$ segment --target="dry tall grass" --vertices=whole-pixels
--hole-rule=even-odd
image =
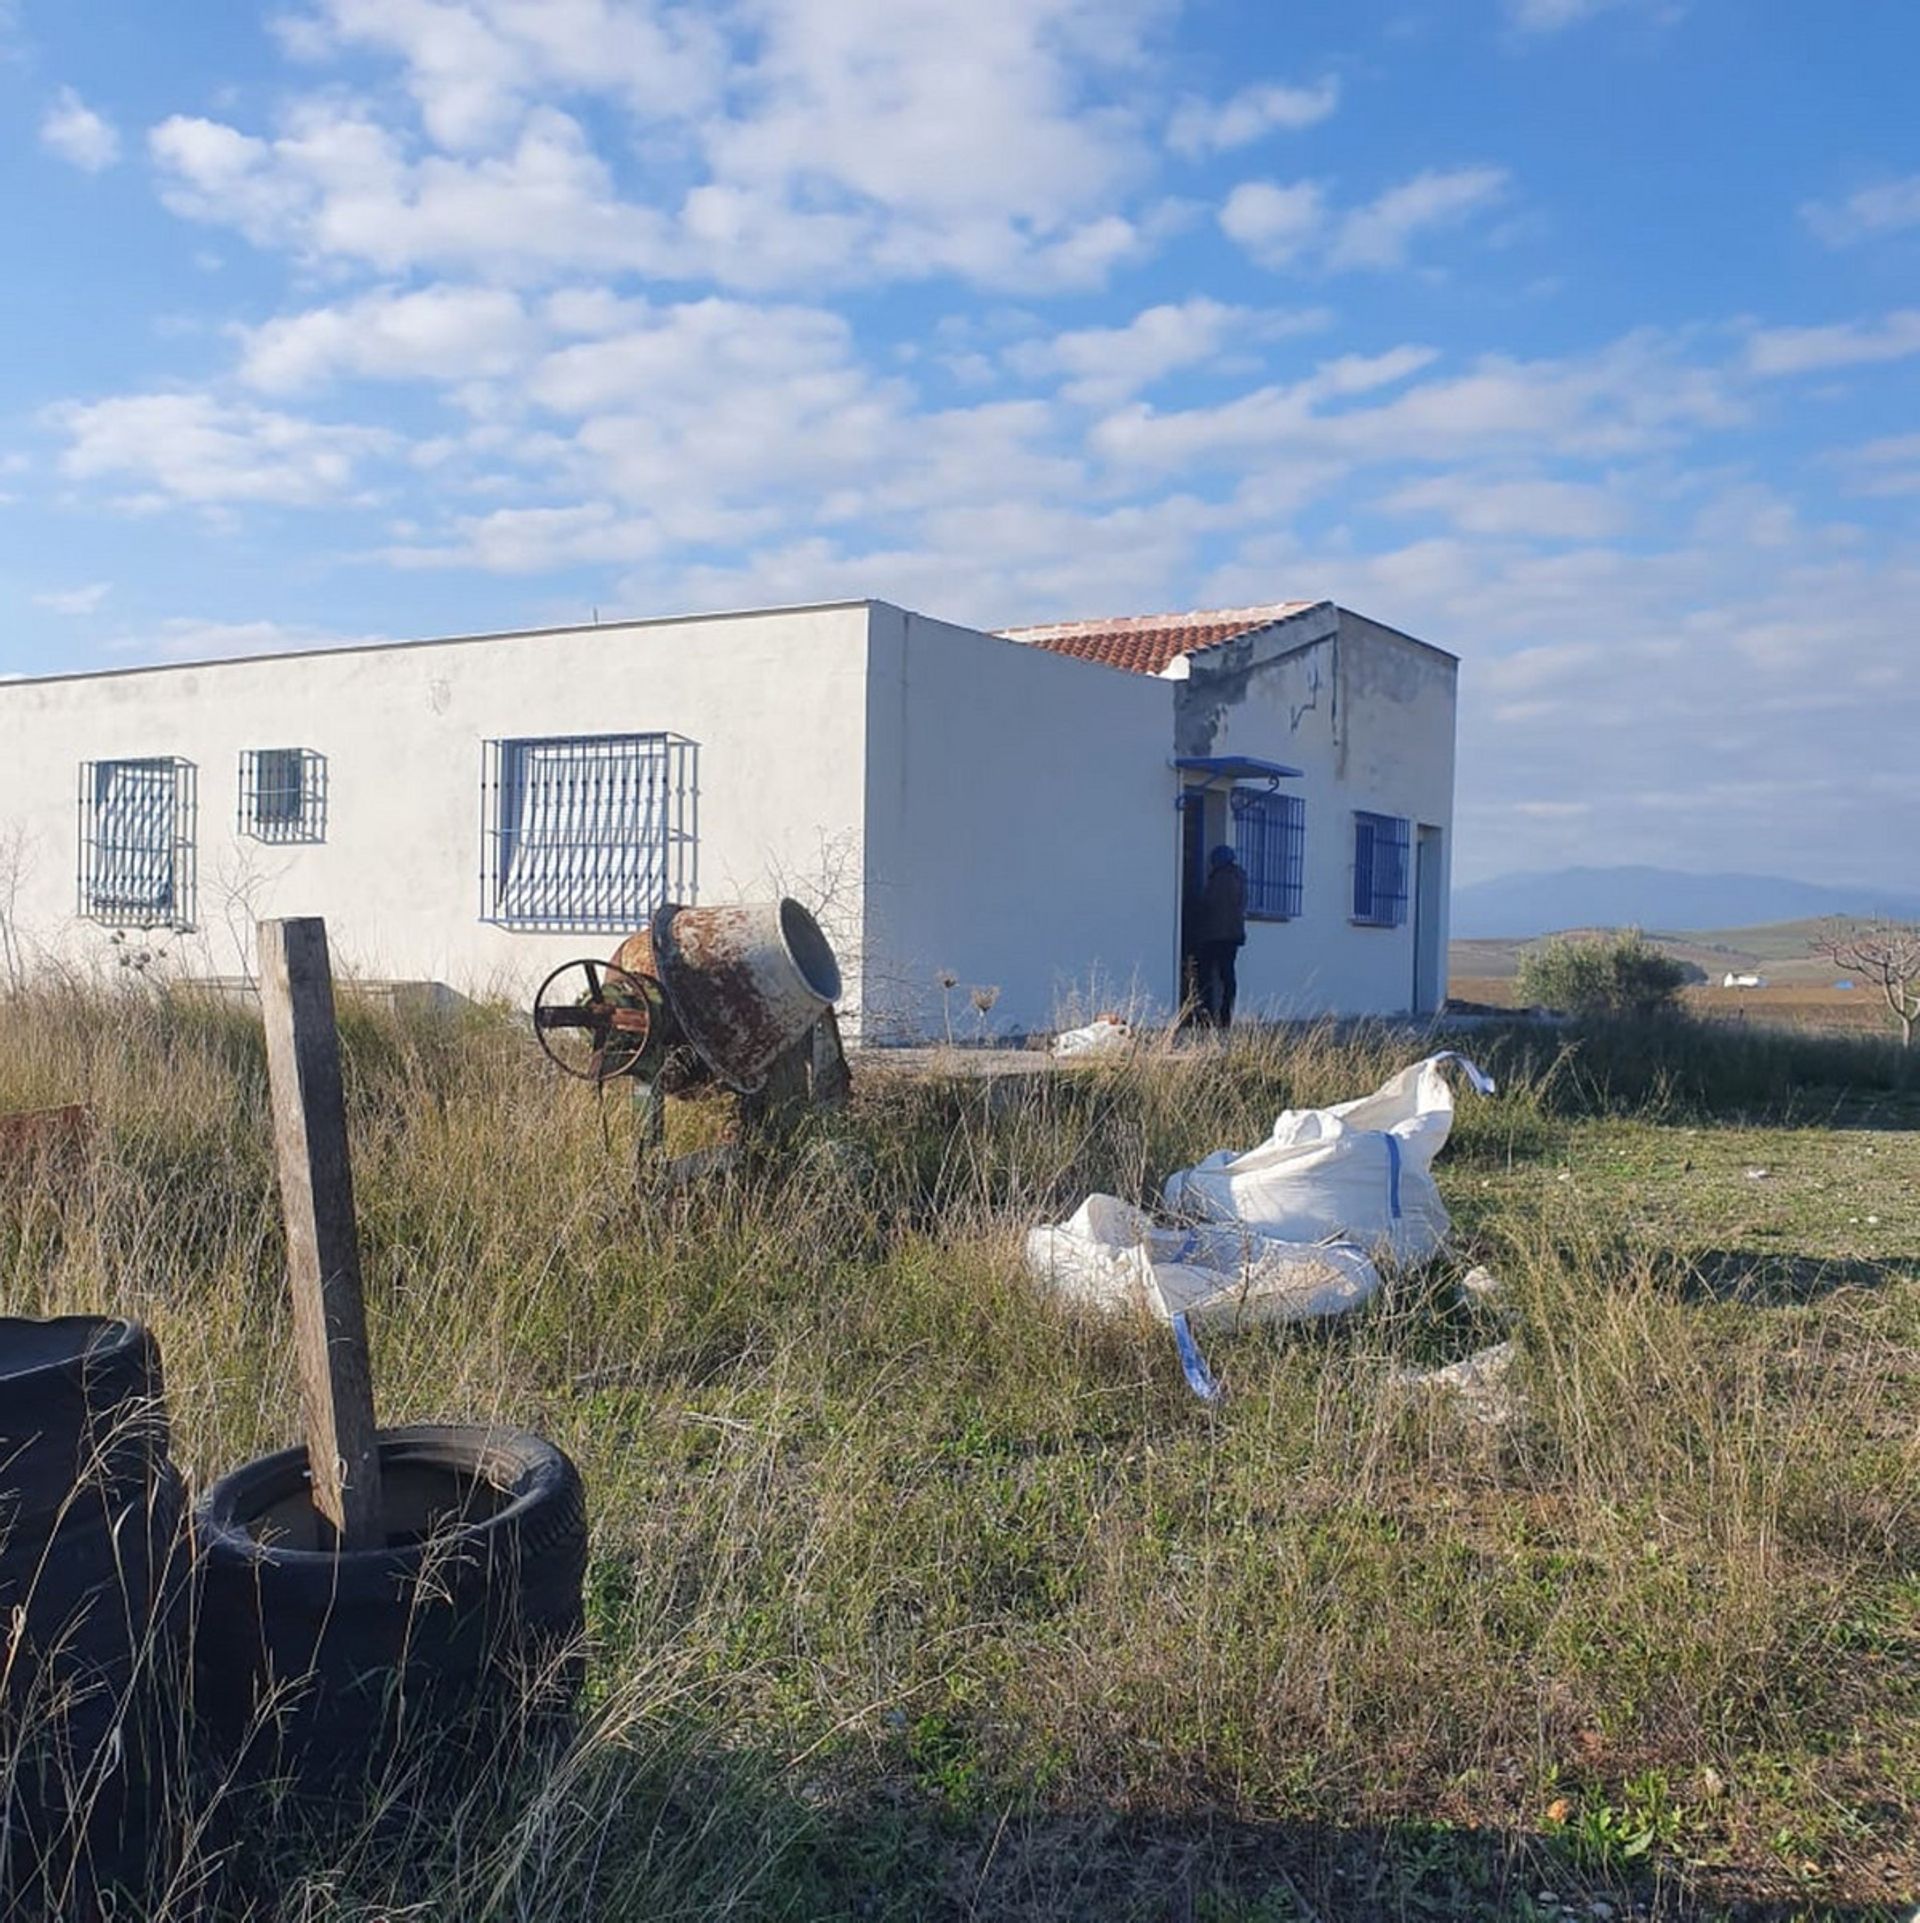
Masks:
[[[549,1073],[504,1016],[407,1021],[348,1003],[343,1027],[382,1419],[501,1419],[548,1433],[581,1463],[594,1516],[590,1705],[565,1757],[449,1809],[387,1785],[370,1816],[243,1823],[204,1781],[176,1793],[170,1883],[147,1897],[153,1918],[492,1918],[1533,1915],[1538,1890],[1586,1888],[1677,1915],[1737,1894],[1867,1903],[1920,1890],[1920,1519],[1915,1510],[1920,1284],[1906,1260],[1769,1307],[1725,1294],[1685,1249],[1632,1229],[1624,1195],[1554,1182],[1588,1117],[1646,1130],[1683,1117],[1883,1118],[1911,1098],[1910,1070],[1889,1052],[1760,1036],[1487,1036],[1504,1093],[1466,1105],[1439,1173],[1461,1228],[1458,1259],[1397,1280],[1381,1304],[1335,1329],[1262,1332],[1213,1345],[1229,1394],[1212,1410],[1187,1395],[1163,1332],[1066,1315],[1023,1278],[1021,1233],[1098,1186],[1136,1197],[1209,1148],[1264,1136],[1276,1108],[1360,1093],[1415,1051],[1404,1035],[1318,1030],[1023,1077],[876,1078],[781,1165],[681,1196],[635,1194],[629,1115]],[[146,1319],[162,1338],[180,1462],[197,1481],[293,1437],[295,1417],[258,1023],[220,1003],[145,989],[119,997],[56,990],[0,1002],[0,1110],[84,1099],[102,1130],[80,1181],[0,1195],[0,1302],[15,1312],[110,1310]],[[1389,1379],[1510,1332],[1451,1287],[1471,1258],[1505,1277],[1526,1402],[1517,1421],[1490,1429]]]

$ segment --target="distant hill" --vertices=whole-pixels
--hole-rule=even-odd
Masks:
[[[1813,920],[1826,916],[1886,914],[1905,920],[1920,920],[1920,894],[1887,892],[1774,877],[1737,874],[1690,874],[1647,867],[1584,868],[1506,875],[1456,888],[1452,896],[1452,934],[1459,939],[1526,937],[1572,928],[1637,926],[1652,931],[1751,929],[1762,925]]]

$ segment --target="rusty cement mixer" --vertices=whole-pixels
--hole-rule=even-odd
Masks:
[[[851,1082],[834,1010],[842,988],[837,958],[814,918],[799,902],[699,906],[664,905],[648,927],[626,938],[608,962],[584,958],[564,963],[545,979],[535,997],[532,1026],[542,1049],[562,1071],[598,1086],[625,1079],[632,1087],[645,1155],[664,1143],[666,1097],[732,1096],[737,1102],[739,1132],[784,1130],[804,1108],[842,1100]]]

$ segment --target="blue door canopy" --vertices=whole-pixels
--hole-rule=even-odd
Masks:
[[[1225,755],[1221,756],[1176,758],[1172,765],[1183,773],[1197,774],[1209,780],[1220,779],[1231,781],[1250,780],[1275,781],[1286,778],[1302,778],[1303,770],[1283,764],[1248,756]]]

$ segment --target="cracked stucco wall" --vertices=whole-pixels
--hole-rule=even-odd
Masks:
[[[1451,657],[1374,622],[1324,604],[1272,629],[1196,655],[1176,694],[1176,745],[1181,756],[1243,754],[1299,767],[1303,777],[1281,785],[1307,802],[1303,914],[1293,921],[1254,924],[1241,960],[1242,999],[1280,1014],[1406,1012],[1444,969],[1446,896],[1451,866],[1457,665]],[[1358,809],[1405,817],[1430,833],[1424,985],[1416,980],[1416,918],[1411,900],[1406,925],[1395,930],[1352,923],[1353,814]]]

